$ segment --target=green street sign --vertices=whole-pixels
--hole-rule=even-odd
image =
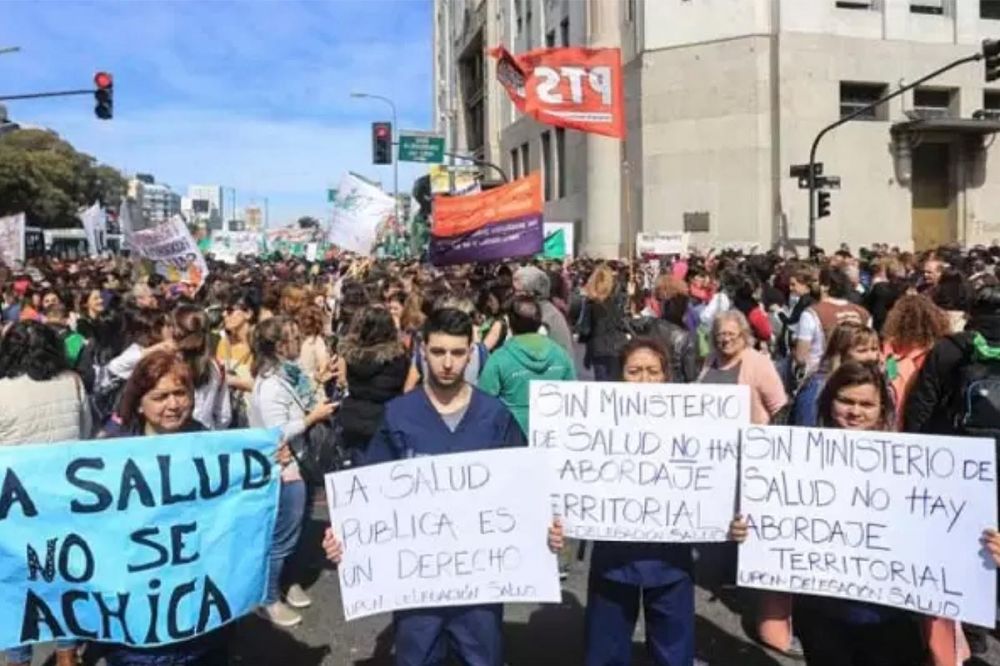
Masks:
[[[441,164],[444,160],[444,138],[433,134],[401,131],[399,136],[398,159],[402,161]]]

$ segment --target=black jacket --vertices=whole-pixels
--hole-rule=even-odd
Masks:
[[[685,328],[667,320],[649,317],[632,321],[631,328],[639,336],[652,338],[664,346],[670,355],[670,361],[671,381],[677,383],[692,383],[698,378],[698,364],[696,338]]]
[[[905,432],[935,434],[955,434],[956,400],[961,389],[959,375],[960,368],[971,361],[973,332],[981,333],[990,346],[1000,346],[1000,314],[976,317],[970,320],[964,332],[949,336],[937,342],[930,352],[915,381],[904,407],[903,420]]]
[[[585,304],[578,330],[580,340],[586,344],[587,355],[590,359],[599,358],[617,358],[627,341],[627,328],[625,320],[624,304],[621,294],[617,292],[603,301],[595,301],[588,298]]]
[[[345,446],[364,449],[377,430],[383,416],[385,403],[401,394],[411,364],[401,344],[395,341],[369,347],[358,347],[345,340],[342,345],[342,352],[346,365],[348,392],[337,413],[343,432]]]

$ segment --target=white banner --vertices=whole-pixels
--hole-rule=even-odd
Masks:
[[[370,254],[376,242],[381,227],[389,225],[394,218],[395,208],[393,198],[378,188],[351,174],[345,174],[339,184],[333,210],[333,215],[327,240],[342,250],[364,254]]]
[[[989,439],[773,426],[745,428],[742,435],[741,510],[749,525],[749,537],[739,550],[738,585],[863,601],[993,627],[996,619],[996,570],[979,542],[983,529],[997,527],[995,442]]]
[[[331,522],[344,547],[344,558],[338,569],[345,618],[349,620],[399,609],[518,602],[559,602],[561,598],[556,557],[547,547],[547,531],[551,521],[546,492],[550,480],[543,453],[524,448],[487,450],[414,458],[327,474],[326,487]]]
[[[725,541],[735,509],[739,426],[749,424],[750,398],[747,386],[727,385],[665,384],[531,381],[530,388],[530,445],[548,452],[549,465],[558,475],[552,498],[555,513],[561,516],[568,537],[601,541],[678,542]]]
[[[81,212],[78,216],[82,223],[83,228],[87,238],[89,256],[95,256],[100,254],[104,250],[101,242],[102,232],[106,230],[106,218],[105,213],[99,202],[95,202],[91,207]]]
[[[210,239],[210,252],[217,260],[235,264],[239,256],[244,255],[257,256],[265,252],[265,242],[264,237],[260,232],[246,231],[244,232],[230,232],[226,233],[218,232],[213,233]]]
[[[641,232],[637,234],[636,243],[636,250],[638,257],[645,254],[662,255],[685,255],[688,251],[690,234],[686,232],[661,232]]]
[[[25,232],[26,220],[24,212],[10,216],[0,217],[0,257],[5,265],[12,268],[19,263],[23,263],[25,259]]]
[[[175,216],[168,221],[149,228],[133,232],[130,241],[133,252],[155,263],[157,273],[173,283],[186,282],[200,287],[208,273],[208,269],[202,254],[185,223],[179,216]]]

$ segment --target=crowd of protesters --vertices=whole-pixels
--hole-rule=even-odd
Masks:
[[[295,627],[311,602],[294,558],[315,484],[302,472],[292,442],[303,437],[335,438],[345,465],[526,443],[531,379],[574,380],[583,369],[598,381],[740,384],[750,386],[752,423],[1000,437],[1000,248],[946,248],[918,254],[880,247],[799,258],[767,253],[724,252],[637,261],[541,260],[442,268],[411,262],[339,256],[311,263],[300,258],[243,258],[236,266],[209,261],[210,275],[198,288],[138,274],[126,259],[38,260],[18,269],[1,268],[3,337],[0,343],[0,445],[256,427],[280,428],[285,442],[280,453],[281,485],[264,616],[279,627]],[[733,582],[735,543],[711,546],[599,543],[592,549],[584,641],[587,666],[628,664],[639,607],[644,609],[647,649],[658,666],[695,664],[694,568]],[[744,591],[752,599],[751,640],[815,666],[955,666],[957,658],[984,650],[985,634],[953,623],[859,602]],[[397,664],[436,664],[446,658],[449,641],[465,664],[499,666],[502,662],[502,608],[495,605],[397,612],[394,624]],[[218,630],[187,642],[153,649],[116,645],[95,647],[110,664],[220,664],[227,658],[224,631]],[[83,645],[63,640],[56,644],[58,666],[76,663]],[[571,547],[556,521],[548,533],[550,547],[565,554]],[[30,664],[30,647],[7,650],[7,664]],[[322,545],[335,563],[344,551],[330,531]],[[982,541],[1000,562],[1000,535],[987,529]],[[752,538],[738,516],[730,533],[734,542]]]

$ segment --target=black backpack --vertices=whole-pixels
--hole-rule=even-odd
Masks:
[[[970,343],[967,360],[958,370],[957,392],[954,408],[954,423],[956,431],[962,435],[986,437],[992,437],[1000,445],[1000,359],[993,360],[976,358],[975,347]]]

